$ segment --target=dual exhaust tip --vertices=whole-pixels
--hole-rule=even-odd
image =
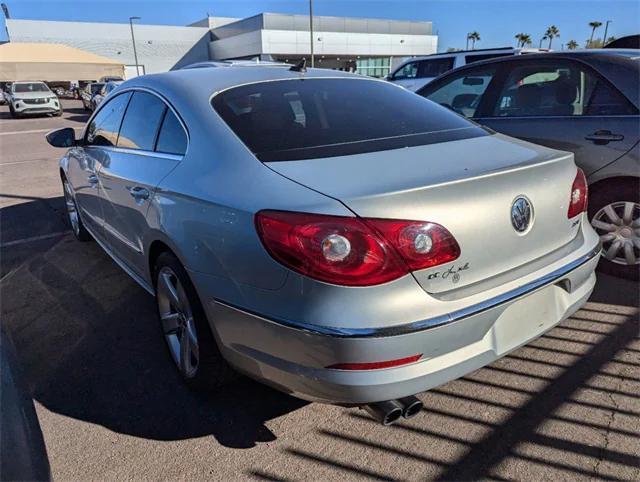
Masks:
[[[423,404],[416,396],[409,396],[398,399],[372,403],[363,407],[369,414],[382,424],[386,426],[390,425],[396,422],[402,417],[406,419],[410,418],[418,414],[423,409]]]

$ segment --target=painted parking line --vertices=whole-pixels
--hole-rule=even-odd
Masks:
[[[40,133],[49,132],[53,130],[56,130],[56,128],[48,128],[44,129],[37,129],[17,131],[1,132],[0,131],[0,136],[4,136],[22,134],[27,134]],[[84,126],[80,127],[73,127],[74,130],[84,129]],[[63,127],[59,127],[59,128],[63,128],[66,126],[61,126]],[[67,126],[65,127],[69,127],[71,126]]]
[[[58,162],[60,158],[43,158],[39,159],[25,160],[18,161],[0,162],[0,167],[10,165],[27,163],[38,162],[48,162],[46,161]]]
[[[35,236],[16,240],[3,243],[0,244],[0,248],[4,248],[28,243],[46,239],[48,239],[57,237],[61,237],[70,233],[72,231],[63,231],[59,232],[56,232],[43,235]]]

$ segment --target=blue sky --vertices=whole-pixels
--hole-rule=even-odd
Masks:
[[[433,21],[435,30],[439,35],[439,50],[443,51],[450,47],[464,48],[466,33],[475,30],[482,36],[476,48],[514,45],[514,34],[521,32],[530,33],[536,46],[545,29],[553,23],[560,29],[561,37],[553,42],[555,48],[573,38],[582,46],[590,35],[589,21],[611,21],[608,35],[621,36],[640,32],[640,2],[636,0],[368,0],[314,0],[314,12],[319,15],[349,16]],[[129,16],[141,16],[142,23],[184,25],[205,17],[207,12],[221,16],[244,17],[263,12],[307,14],[308,0],[212,0],[206,1],[180,0],[95,0],[71,1],[3,0],[9,7],[12,18],[25,19],[127,22]],[[2,37],[7,37],[2,27]]]

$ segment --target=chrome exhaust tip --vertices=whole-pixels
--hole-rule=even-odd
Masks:
[[[402,416],[406,419],[412,418],[420,412],[423,408],[423,404],[417,397],[413,396],[408,396],[399,399],[398,402],[402,407]]]
[[[381,423],[386,426],[393,424],[403,416],[403,407],[395,400],[390,400],[388,401],[378,402],[366,405],[363,408],[374,418]]]

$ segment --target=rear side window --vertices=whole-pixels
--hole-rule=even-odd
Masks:
[[[419,78],[424,78],[437,77],[453,69],[454,61],[454,57],[444,58],[425,60],[419,62],[417,76]]]
[[[212,103],[215,110],[255,155],[262,161],[285,161],[358,154],[487,135],[486,131],[441,107],[391,83],[360,79],[325,79],[311,78],[256,83],[226,90],[213,98]]]
[[[470,63],[486,60],[494,58],[511,56],[515,54],[511,52],[504,53],[478,54],[474,54],[465,56],[465,61],[467,64]]]
[[[184,155],[187,147],[187,136],[180,122],[170,109],[167,109],[159,134],[156,147],[157,152],[180,155]]]
[[[623,115],[635,113],[635,108],[605,80],[583,65],[561,59],[536,63],[532,62],[514,64],[504,85],[494,110],[494,115],[503,117],[609,115]]]
[[[153,151],[156,136],[166,108],[164,102],[154,95],[144,92],[138,91],[133,94],[125,115],[117,142],[118,147]]]
[[[85,141],[86,145],[107,146],[112,146],[116,145],[118,134],[124,113],[131,94],[128,92],[115,96],[117,97],[110,98],[94,117],[88,126]]]

